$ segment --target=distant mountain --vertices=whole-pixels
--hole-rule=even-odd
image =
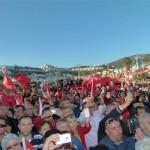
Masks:
[[[108,64],[101,64],[88,66],[82,65],[80,65],[68,68],[63,68],[57,67],[50,65],[46,64],[39,67],[20,66],[14,65],[16,66],[12,66],[0,65],[0,74],[2,78],[2,76],[4,72],[13,77],[14,77],[17,72],[26,74],[35,80],[51,80],[60,78],[65,77],[70,77],[79,75],[85,75],[94,73],[97,71],[107,70],[109,65],[109,69],[112,68],[118,68],[122,67],[122,61],[124,58],[115,61]],[[129,56],[133,63],[133,65],[136,63],[135,58],[138,59],[139,64],[150,64],[150,54],[139,54],[137,55]]]
[[[132,60],[133,64],[133,66],[136,62],[136,58],[138,60],[139,64],[150,64],[150,54],[139,54],[135,55],[126,57],[129,58]],[[114,68],[118,68],[122,67],[122,62],[124,58],[127,58],[125,57],[123,58],[122,58],[113,62],[112,62],[107,65],[112,66],[114,66]]]

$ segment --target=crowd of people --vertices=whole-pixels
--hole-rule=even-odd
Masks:
[[[92,94],[93,87],[92,83],[94,80],[86,87],[82,87],[83,80],[65,79],[58,80],[53,83],[46,82],[41,84],[37,82],[32,83],[28,81],[24,86],[19,83],[14,87],[6,85],[8,81],[5,81],[4,85],[1,89],[0,94],[0,149],[5,150],[149,150],[150,148],[150,84],[139,85],[131,82],[127,84],[125,83],[111,81],[96,85],[95,86],[95,95]],[[61,140],[62,135],[67,135],[67,138],[71,138],[71,140],[65,139]],[[6,92],[7,94],[7,101],[6,98]]]

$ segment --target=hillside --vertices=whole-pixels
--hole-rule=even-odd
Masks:
[[[135,57],[137,56],[139,64],[150,64],[150,54],[139,54],[135,55],[126,57],[129,58],[132,60],[134,66],[135,62]],[[122,62],[125,57],[123,58],[122,58],[116,61],[109,63],[110,66],[115,66],[113,67],[118,68],[122,67]]]
[[[10,66],[0,65],[0,75],[2,79],[3,73],[6,73],[11,76],[14,77],[17,72],[18,74],[18,72],[26,74],[35,80],[51,80],[60,78],[65,77],[70,77],[80,75],[86,75],[91,74],[105,70],[107,70],[109,65],[109,69],[114,68],[121,68],[122,66],[122,62],[124,58],[118,60],[108,64],[101,64],[89,66],[81,65],[76,66],[69,68],[63,68],[57,67],[50,65],[43,65],[39,67],[34,68],[36,67],[23,66],[19,66],[15,65],[16,66]],[[150,54],[138,54],[140,55],[135,55],[127,57],[130,58],[132,61],[133,65],[136,65],[135,56],[137,56],[139,65],[146,64],[150,64]]]

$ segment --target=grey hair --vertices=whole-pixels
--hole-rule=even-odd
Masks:
[[[150,113],[145,112],[141,114],[138,118],[140,126],[144,123],[144,119],[149,117],[150,119]]]
[[[2,149],[5,150],[6,150],[6,146],[8,142],[12,139],[16,139],[19,144],[20,144],[20,142],[20,141],[19,137],[12,133],[7,133],[9,134],[6,134],[3,138],[1,142]],[[20,146],[20,150],[22,149],[21,146],[21,144]]]

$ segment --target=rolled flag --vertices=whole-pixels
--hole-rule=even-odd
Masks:
[[[31,81],[31,79],[26,75],[21,73],[17,73],[15,76],[17,80],[20,84],[20,85],[24,87],[29,85]]]
[[[16,89],[16,87],[12,80],[11,80],[7,74],[6,73],[3,77],[3,86],[7,89],[12,90],[10,91],[15,91]]]
[[[42,110],[43,110],[42,106],[42,102],[40,96],[39,98],[39,115],[42,115]]]
[[[96,96],[96,84],[98,80],[97,76],[96,79],[94,75],[93,76],[93,77],[91,81],[91,97],[94,96]]]

